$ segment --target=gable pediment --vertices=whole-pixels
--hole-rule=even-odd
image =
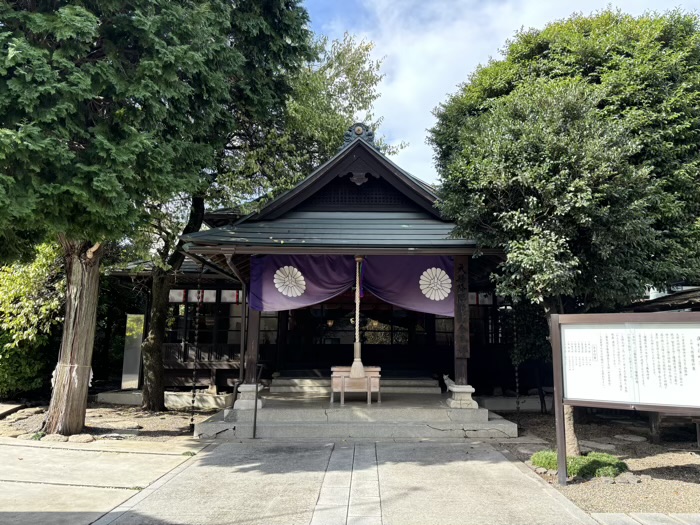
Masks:
[[[385,180],[366,171],[354,171],[339,176],[293,209],[292,211],[417,211],[421,209],[410,199],[400,192]]]
[[[274,220],[291,211],[355,210],[376,211],[423,211],[439,219],[439,214],[434,206],[435,194],[425,184],[418,182],[361,139],[357,139],[290,191],[269,203],[256,215],[250,218],[254,220]]]

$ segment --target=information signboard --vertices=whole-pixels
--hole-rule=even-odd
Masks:
[[[700,408],[700,324],[678,323],[661,323],[561,324],[561,343],[564,396],[565,401],[581,400],[640,405],[663,405]]]
[[[551,315],[550,332],[553,359],[558,465],[566,465],[564,411],[563,405],[629,409],[700,416],[700,312],[675,312],[668,313]],[[559,468],[559,484],[566,485],[566,469]]]

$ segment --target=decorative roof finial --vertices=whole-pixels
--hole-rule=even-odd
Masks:
[[[358,138],[362,139],[376,149],[380,149],[374,144],[374,133],[365,123],[355,123],[345,132],[344,139],[344,143],[341,149],[344,149]]]

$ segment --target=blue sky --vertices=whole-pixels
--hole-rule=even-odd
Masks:
[[[661,0],[577,0],[324,0],[306,0],[305,5],[310,14],[313,31],[337,39],[346,31],[375,43],[375,58],[384,58],[383,69],[385,77],[379,89],[381,96],[375,105],[375,114],[385,118],[379,133],[392,143],[407,141],[409,146],[393,157],[394,161],[411,173],[429,182],[437,181],[432,159],[432,149],[425,142],[427,131],[435,122],[431,111],[458,87],[477,66],[497,57],[506,40],[521,28],[542,27],[551,21],[564,18],[575,12],[589,13],[610,6],[637,15],[649,11],[662,11],[676,7],[686,10],[700,11],[700,0],[690,0],[665,2]]]

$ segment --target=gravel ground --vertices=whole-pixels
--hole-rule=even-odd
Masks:
[[[159,441],[165,441],[177,437],[190,436],[190,413],[170,411],[158,413],[146,412],[137,407],[99,404],[89,404],[86,415],[84,434],[91,434],[97,439],[107,435],[119,434],[124,439]],[[23,434],[35,433],[40,430],[45,416],[46,407],[32,407],[15,413],[0,421],[0,436],[11,437],[16,437]],[[195,422],[199,422],[208,418],[213,413],[195,413]]]
[[[616,436],[637,436],[648,439],[649,433],[646,421],[641,418],[634,418],[617,413],[613,415],[603,414],[587,414],[584,422],[577,422],[576,429],[579,440],[590,442],[597,450],[615,455],[627,463],[631,473],[632,483],[610,483],[609,479],[576,480],[565,487],[559,486],[555,477],[544,473],[543,478],[587,512],[700,513],[700,451],[696,445],[695,426],[681,419],[665,420],[662,427],[662,444],[656,445],[647,441],[631,442]],[[521,435],[542,438],[554,449],[556,441],[553,415],[521,414]],[[505,445],[507,449],[520,460],[527,461],[532,453],[543,446],[531,445]],[[508,419],[515,420],[514,414],[502,414]],[[582,446],[583,451],[594,450],[592,446]]]

